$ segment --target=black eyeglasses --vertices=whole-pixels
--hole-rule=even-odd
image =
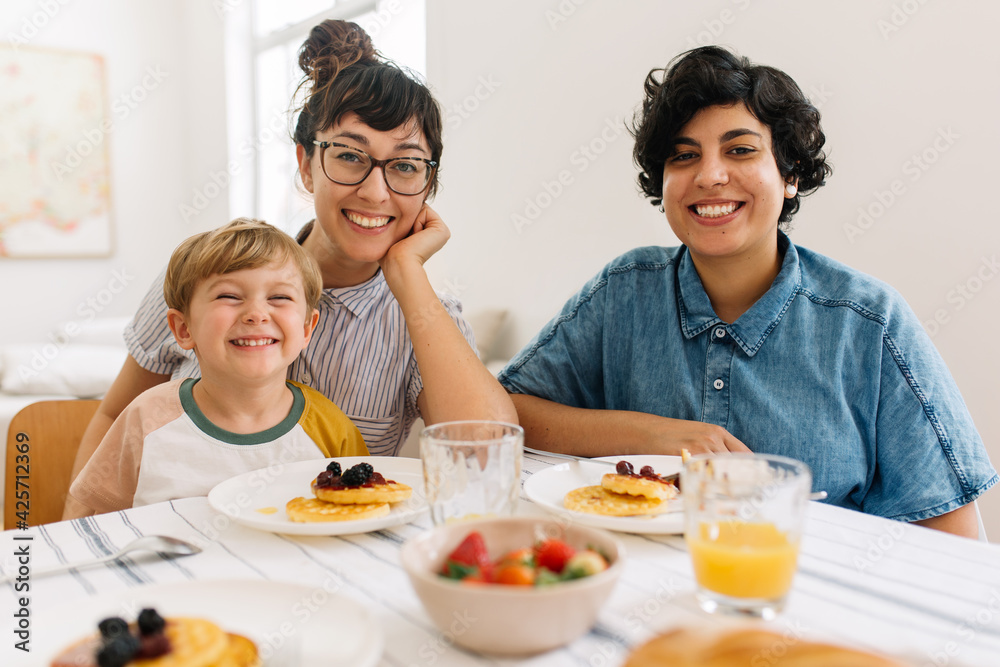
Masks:
[[[355,185],[364,181],[375,167],[381,167],[385,182],[389,189],[399,194],[408,196],[420,194],[429,186],[438,165],[436,161],[415,157],[401,157],[378,160],[361,150],[339,143],[314,140],[314,144],[320,147],[320,160],[324,174],[333,182],[344,185]]]

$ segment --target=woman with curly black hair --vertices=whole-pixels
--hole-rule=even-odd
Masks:
[[[720,47],[703,47],[680,55],[668,68],[652,70],[645,82],[645,101],[633,127],[640,188],[663,212],[683,246],[638,248],[613,261],[591,280],[500,374],[501,382],[511,393],[530,446],[587,456],[744,450],[790,456],[810,464],[816,487],[836,505],[971,536],[979,531],[973,501],[998,479],[954,381],[913,312],[895,290],[871,277],[790,242],[785,232],[803,197],[821,187],[829,174],[819,113],[789,76],[774,68],[757,65]]]

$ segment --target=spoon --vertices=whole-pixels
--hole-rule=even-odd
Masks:
[[[616,462],[594,459],[561,453],[550,452],[536,449],[525,446],[523,448],[525,452],[546,456],[571,460],[588,462],[598,464],[615,466]],[[817,491],[809,494],[807,498],[813,501],[825,500],[828,496],[827,491]]]
[[[116,552],[107,556],[72,563],[62,564],[47,568],[32,569],[30,573],[31,577],[56,573],[72,569],[87,567],[116,560],[130,552],[142,550],[156,552],[168,557],[176,557],[196,554],[201,552],[201,548],[189,542],[172,537],[166,536],[149,535],[138,538],[127,544]],[[13,578],[11,574],[0,581],[5,582]]]

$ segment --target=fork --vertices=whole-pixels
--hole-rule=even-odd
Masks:
[[[526,452],[539,455],[565,459],[605,465],[616,466],[616,462],[589,458],[568,454],[544,451],[525,446],[523,449]]]
[[[30,577],[41,576],[62,572],[67,570],[87,567],[117,560],[126,554],[137,550],[153,551],[172,557],[191,555],[201,552],[201,548],[196,545],[180,539],[168,536],[151,535],[138,538],[130,542],[116,552],[107,556],[70,563],[62,564],[46,568],[32,569]],[[8,575],[0,579],[0,583],[5,583],[13,579],[15,575]]]

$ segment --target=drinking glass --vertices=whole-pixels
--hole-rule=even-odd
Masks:
[[[685,513],[685,537],[691,557],[696,580],[696,596],[702,609],[771,619],[783,608],[794,577],[812,481],[811,471],[804,463],[787,457],[749,454],[697,455],[688,460],[680,474]]]
[[[419,438],[426,496],[430,508],[432,520],[436,525],[462,519],[512,515],[516,508],[519,496],[524,433],[521,427],[508,423],[488,421],[457,421],[437,424],[424,428]]]

